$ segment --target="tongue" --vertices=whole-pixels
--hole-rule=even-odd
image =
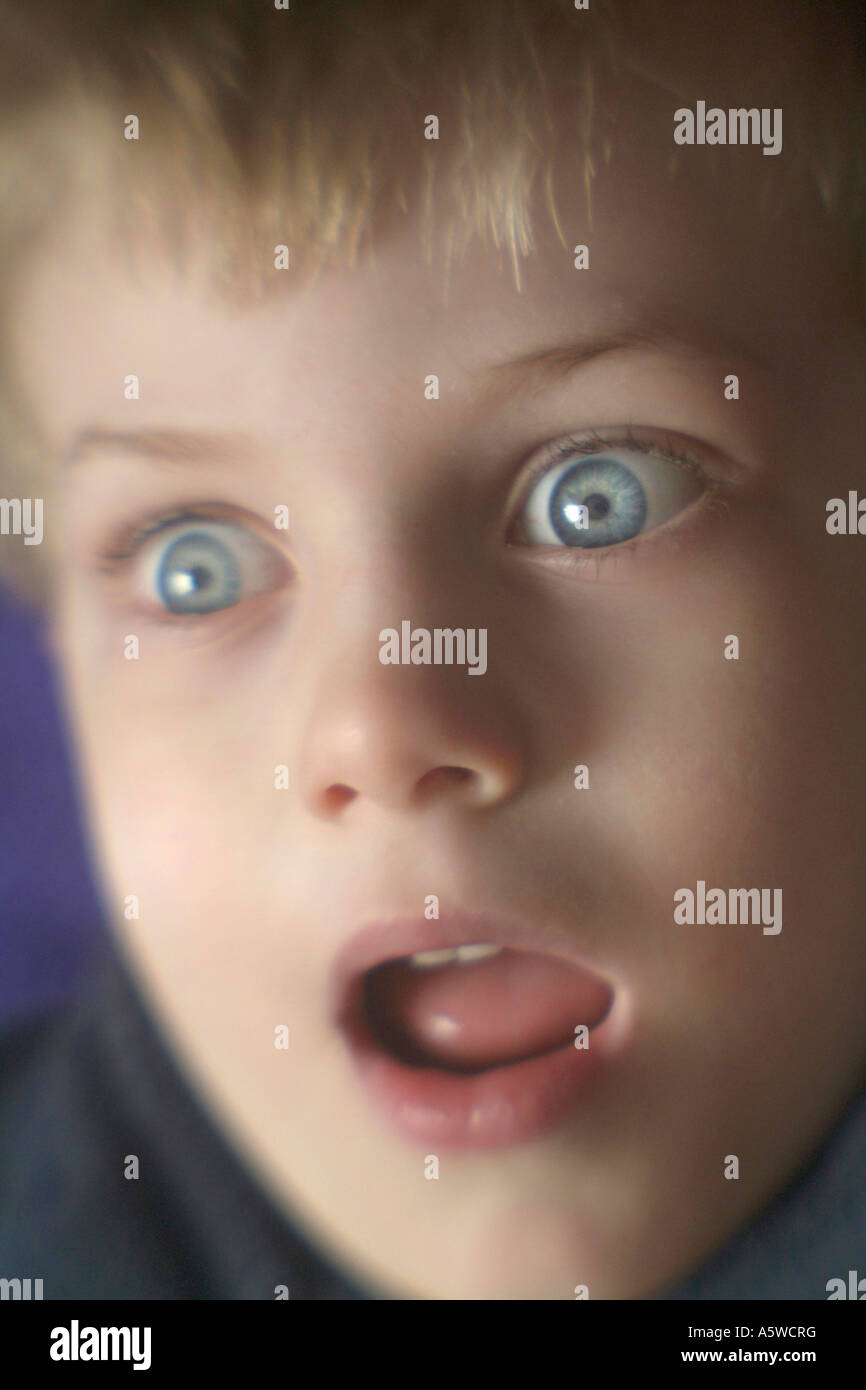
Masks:
[[[475,1070],[513,1062],[560,1047],[573,1039],[576,1024],[594,1027],[606,1014],[612,998],[611,989],[596,976],[550,957],[521,951],[503,950],[500,954],[469,964],[453,964],[431,969],[413,969],[406,960],[389,962],[370,973],[365,986],[368,1018],[382,1043],[397,1056],[415,1065],[440,1066],[461,1070]]]

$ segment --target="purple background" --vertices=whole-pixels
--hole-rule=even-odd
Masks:
[[[90,954],[103,932],[101,913],[85,854],[78,803],[51,668],[39,638],[41,620],[0,587],[0,1024],[68,997],[83,974]]]

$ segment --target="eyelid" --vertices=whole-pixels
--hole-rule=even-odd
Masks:
[[[720,491],[744,476],[745,471],[712,447],[685,438],[672,431],[629,424],[623,426],[595,429],[559,436],[541,446],[524,466],[511,490],[506,506],[506,540],[513,531],[516,519],[538,481],[559,464],[576,455],[593,455],[601,451],[618,449],[630,450],[648,457],[656,457],[708,482],[708,491]]]
[[[690,473],[712,478],[711,468],[682,448],[678,450],[674,442],[679,437],[671,432],[657,432],[657,437],[647,444],[634,431],[639,428],[642,434],[651,434],[649,429],[628,425],[619,428],[613,427],[603,432],[594,429],[583,433],[560,436],[541,447],[539,457],[533,457],[519,477],[517,495],[513,489],[508,509],[510,513],[524,504],[533,487],[548,471],[575,455],[590,456],[605,450],[624,449],[659,458]],[[659,433],[665,442],[659,443]]]
[[[240,614],[292,582],[294,567],[285,547],[271,535],[261,516],[245,512],[230,504],[208,502],[176,505],[166,512],[139,523],[128,522],[117,531],[111,541],[94,558],[94,568],[101,576],[113,601],[125,608],[132,604],[139,620],[155,624],[165,630],[180,633],[196,630],[215,633],[237,626]],[[256,545],[269,554],[266,562],[280,578],[279,582],[262,590],[255,589],[236,603],[208,611],[177,613],[157,601],[133,594],[144,567],[155,563],[146,555],[149,544],[165,533],[164,548],[172,545],[171,532],[193,531],[197,525],[220,528],[242,534],[244,543]]]
[[[584,574],[590,568],[597,578],[600,570],[610,565],[628,568],[638,550],[682,545],[684,519],[710,513],[720,516],[727,513],[737,484],[745,475],[744,469],[712,447],[667,430],[630,424],[558,436],[540,447],[522,471],[513,488],[506,511],[505,543],[525,556],[567,572]],[[705,483],[701,495],[672,517],[633,538],[612,545],[584,550],[578,547],[517,541],[513,538],[526,504],[538,482],[567,460],[613,450],[632,451],[647,457],[655,457]]]
[[[142,523],[126,523],[118,529],[97,558],[108,567],[132,559],[151,538],[173,527],[188,526],[201,523],[244,529],[261,534],[261,519],[247,513],[238,513],[237,509],[221,503],[195,503],[172,507],[170,511],[150,518]],[[279,546],[276,534],[270,543]]]

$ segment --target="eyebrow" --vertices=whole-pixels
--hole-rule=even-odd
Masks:
[[[495,364],[480,374],[479,385],[483,391],[496,392],[515,390],[525,385],[544,385],[549,378],[562,377],[606,355],[621,352],[653,352],[691,362],[698,359],[705,363],[731,362],[731,369],[744,364],[762,373],[767,373],[767,365],[755,352],[714,333],[711,341],[704,333],[628,330],[531,352],[503,363]]]
[[[175,429],[121,431],[92,427],[79,431],[62,457],[64,465],[73,465],[83,460],[90,452],[99,451],[120,452],[166,464],[219,463],[229,464],[250,459],[257,451],[249,435],[235,433],[199,432]]]
[[[739,345],[715,336],[711,347],[704,335],[629,330],[537,350],[484,369],[475,380],[482,394],[496,395],[534,386],[543,386],[611,353],[650,351],[691,362],[745,364],[766,376],[769,367],[752,350],[746,351]],[[251,460],[259,452],[251,436],[241,433],[200,432],[177,429],[119,431],[94,426],[78,432],[63,456],[62,464],[72,466],[96,451],[120,452],[170,466],[201,463],[232,464]]]

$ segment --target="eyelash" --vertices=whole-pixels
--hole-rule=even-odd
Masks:
[[[548,445],[521,482],[518,501],[508,509],[520,512],[538,481],[559,464],[576,455],[591,455],[603,450],[624,449],[660,459],[700,477],[707,484],[701,498],[683,510],[688,512],[698,505],[727,511],[728,502],[721,494],[722,484],[686,450],[676,445],[671,435],[648,443],[637,437],[631,426],[605,434],[593,429],[580,436],[567,435]],[[228,507],[215,504],[190,504],[143,523],[124,527],[112,542],[96,556],[97,569],[116,578],[149,539],[174,526],[211,521],[238,522],[237,512]],[[622,561],[638,548],[650,543],[649,537],[659,537],[652,543],[677,543],[675,518],[643,536],[602,549],[586,552],[564,546],[528,546],[523,548],[544,552],[546,560],[568,570],[584,569]],[[185,615],[183,622],[188,624],[219,616],[215,614]],[[505,538],[513,534],[517,519],[509,522]]]
[[[635,435],[633,426],[624,429],[603,433],[593,429],[580,436],[566,435],[546,447],[542,455],[530,468],[528,476],[522,481],[518,501],[510,510],[521,511],[536,484],[559,464],[576,455],[593,455],[603,450],[624,449],[663,460],[701,479],[706,484],[701,497],[683,509],[682,513],[645,534],[609,547],[585,551],[565,546],[526,546],[520,548],[542,552],[547,562],[553,557],[558,568],[575,570],[593,566],[596,571],[604,564],[620,562],[644,545],[677,544],[678,517],[699,508],[727,513],[729,501],[723,494],[723,482],[686,450],[677,446],[671,434],[648,443]],[[516,520],[509,523],[505,540],[514,533]]]
[[[129,597],[126,591],[127,574],[145,543],[163,532],[179,526],[191,526],[197,523],[216,523],[244,527],[264,541],[260,519],[223,503],[190,503],[176,506],[170,511],[141,523],[128,523],[121,525],[108,542],[94,557],[94,567],[118,603],[126,607]],[[236,619],[245,602],[209,612],[177,614],[158,605],[135,606],[140,619],[174,631],[180,636],[186,631],[216,632]]]
[[[146,541],[163,530],[183,523],[229,521],[233,519],[227,510],[221,511],[217,509],[209,510],[203,505],[175,509],[170,513],[138,525],[126,526],[107,548],[98,554],[97,561],[101,569],[111,571],[132,559]]]
[[[692,473],[706,476],[704,470],[697,460],[683,450],[677,450],[670,435],[664,443],[646,444],[635,436],[632,427],[618,433],[602,434],[594,430],[579,437],[568,435],[547,446],[546,452],[531,468],[529,477],[522,487],[521,502],[525,502],[535,483],[549,471],[575,454],[593,455],[601,451],[620,448],[663,459]]]

